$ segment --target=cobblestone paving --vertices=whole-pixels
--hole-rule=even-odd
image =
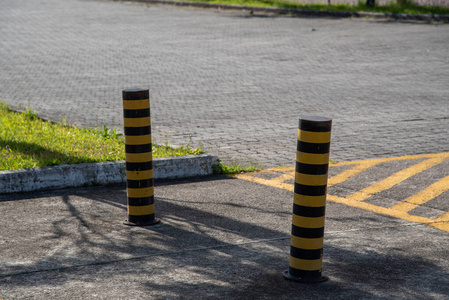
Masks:
[[[130,87],[150,88],[152,111],[153,136],[160,142],[168,141],[173,144],[201,143],[226,162],[236,161],[262,163],[264,167],[294,164],[298,121],[299,116],[315,115],[331,117],[333,121],[331,159],[338,161],[449,151],[449,25],[396,22],[357,19],[297,18],[285,16],[252,15],[244,11],[230,12],[106,1],[74,0],[1,0],[0,8],[0,99],[16,108],[30,107],[44,117],[81,126],[108,126],[122,129],[121,90]]]

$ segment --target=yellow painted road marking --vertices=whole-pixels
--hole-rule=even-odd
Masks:
[[[342,197],[334,195],[327,195],[327,200],[370,211],[377,213],[394,217],[417,223],[422,223],[435,228],[449,232],[449,212],[446,212],[435,218],[428,218],[415,215],[408,213],[413,209],[439,196],[449,190],[449,176],[443,178],[431,184],[418,193],[388,208],[375,205],[363,201],[375,194],[389,189],[409,178],[423,171],[431,168],[445,161],[449,161],[449,153],[430,154],[365,160],[338,163],[329,165],[330,168],[341,166],[354,166],[328,179],[328,186],[339,184],[355,176],[368,170],[379,163],[410,160],[427,159],[398,172],[368,187],[354,193],[347,197]],[[294,185],[284,182],[295,178],[295,167],[289,167],[285,168],[274,168],[265,170],[258,172],[230,175],[229,176],[273,187],[284,189],[290,191],[294,192]],[[275,173],[278,172],[287,172],[272,179],[265,179],[256,177],[253,175],[268,173]],[[295,195],[294,202],[301,201]],[[313,199],[305,199],[305,201],[313,201]]]
[[[349,179],[350,178],[355,176],[361,173],[378,164],[380,162],[371,162],[373,163],[360,164],[356,165],[350,169],[346,170],[339,174],[330,178],[328,181],[328,186],[330,186],[341,183]]]
[[[387,178],[359,191],[354,193],[345,198],[349,200],[353,200],[362,201],[370,197],[375,194],[389,189],[401,182],[444,161],[446,158],[431,158],[396,173]]]
[[[417,207],[437,197],[449,189],[449,176],[448,176],[436,182],[420,192],[406,199],[391,207],[391,209],[399,210],[407,212],[412,210]]]

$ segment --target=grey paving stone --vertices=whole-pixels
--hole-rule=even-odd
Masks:
[[[298,118],[307,115],[327,116],[333,119],[331,158],[337,161],[449,151],[447,136],[449,124],[449,51],[449,25],[366,19],[304,18],[254,14],[244,11],[231,12],[107,1],[67,0],[2,0],[0,4],[0,98],[14,108],[23,109],[28,106],[44,117],[56,121],[64,120],[78,126],[108,126],[122,129],[121,90],[132,87],[150,87],[153,136],[160,142],[168,141],[175,145],[191,143],[209,148],[225,162],[239,161],[261,163],[266,167],[294,164]]]

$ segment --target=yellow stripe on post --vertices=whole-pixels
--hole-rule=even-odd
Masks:
[[[126,178],[129,180],[142,180],[149,179],[153,178],[153,170],[151,169],[152,170],[138,171],[126,171]]]
[[[294,197],[294,204],[302,206],[311,207],[322,207],[326,205],[326,195],[320,196],[311,196],[296,194],[295,192]]]
[[[129,110],[143,109],[147,109],[151,107],[150,106],[149,99],[143,99],[141,100],[123,100],[123,108]]]
[[[298,129],[298,140],[303,142],[312,143],[330,143],[331,137],[331,133],[330,131],[326,132],[314,132]]]
[[[323,237],[319,238],[304,238],[293,236],[291,238],[291,246],[302,249],[311,250],[323,249]]]
[[[296,157],[296,161],[300,163],[318,165],[328,164],[329,162],[329,153],[323,154],[314,154],[297,151]]]
[[[154,196],[154,187],[150,187],[146,188],[128,188],[127,191],[127,196],[130,198],[144,198]]]
[[[152,205],[138,206],[129,206],[128,204],[128,214],[131,215],[136,216],[145,215],[149,215],[154,213],[154,204],[150,204]]]
[[[149,152],[145,153],[125,153],[126,161],[126,162],[131,163],[147,162],[152,161],[152,152]]]
[[[146,135],[132,136],[126,135],[125,138],[125,144],[128,145],[139,145],[150,144],[151,142],[151,134]]]
[[[292,217],[292,224],[298,227],[305,228],[320,228],[324,227],[325,221],[325,217],[306,217],[300,216],[293,214]]]
[[[295,176],[295,182],[298,184],[312,186],[322,186],[327,184],[328,176],[327,174],[321,175],[312,175],[308,174],[296,173]]]
[[[322,267],[322,259],[311,260],[301,259],[300,259],[290,256],[290,267],[292,267],[296,269],[308,271],[321,271]]]
[[[144,117],[140,118],[124,118],[124,126],[127,127],[141,127],[150,126],[151,124],[151,117]]]

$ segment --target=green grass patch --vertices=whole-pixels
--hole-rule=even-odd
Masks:
[[[233,163],[229,165],[224,164],[220,161],[219,160],[217,165],[213,165],[213,172],[216,174],[236,174],[246,172],[250,172],[257,171],[261,170],[262,166],[260,164],[258,165],[253,164],[249,162],[249,163],[245,164],[237,163]]]
[[[447,15],[449,14],[449,8],[434,6],[422,6],[415,4],[409,0],[390,1],[387,5],[377,5],[373,7],[366,7],[366,0],[361,0],[357,5],[343,4],[311,4],[297,3],[293,1],[279,0],[185,0],[187,1],[213,3],[220,4],[266,7],[274,7],[296,9],[326,11],[353,12],[374,12],[398,14],[398,13],[411,14],[424,14]]]
[[[46,121],[38,117],[37,113],[27,110],[24,114],[10,110],[5,104],[0,103],[0,170],[11,170],[65,164],[69,164],[125,160],[125,150],[124,137],[112,129],[106,127],[95,129],[78,128]],[[188,145],[175,148],[171,147],[167,144],[159,145],[153,143],[153,157],[179,156],[206,153],[202,148],[192,148]]]

